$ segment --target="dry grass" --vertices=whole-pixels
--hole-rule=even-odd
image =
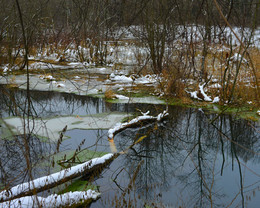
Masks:
[[[105,98],[108,99],[112,99],[116,98],[115,95],[114,91],[110,88],[106,90],[104,94]]]

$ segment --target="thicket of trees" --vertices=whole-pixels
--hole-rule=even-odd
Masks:
[[[19,0],[28,41],[32,44],[38,43],[39,44],[49,39],[58,41],[70,38],[75,38],[79,41],[84,41],[88,38],[100,38],[104,39],[110,37],[112,33],[117,27],[135,25],[150,25],[147,29],[151,29],[151,23],[156,24],[178,25],[199,24],[206,26],[210,30],[212,26],[224,26],[226,24],[220,16],[213,0],[200,0],[196,1],[184,0],[147,0],[143,1],[131,0],[97,0],[93,1],[89,0],[74,0],[70,1],[62,0],[47,0],[31,1]],[[255,28],[259,25],[260,19],[258,12],[259,3],[254,0],[217,0],[223,13],[231,25],[235,26]],[[0,38],[1,44],[10,44],[15,45],[20,43],[22,34],[19,17],[15,1],[1,0],[0,17]],[[169,27],[166,32],[170,32]],[[210,39],[209,34],[207,38]]]
[[[72,43],[77,47],[80,61],[90,61],[99,65],[107,63],[108,47],[107,40],[117,41],[122,39],[125,33],[117,34],[124,29],[130,31],[137,41],[137,45],[147,48],[149,68],[155,73],[170,72],[172,80],[169,82],[168,91],[173,94],[177,95],[176,88],[182,89],[180,79],[185,80],[191,76],[207,82],[209,75],[206,69],[210,53],[208,48],[212,43],[225,44],[232,50],[229,54],[222,54],[221,64],[232,57],[233,49],[230,45],[241,42],[225,31],[227,27],[239,27],[240,33],[239,37],[243,43],[236,52],[244,57],[248,55],[248,49],[251,43],[254,31],[260,25],[259,2],[252,0],[199,0],[195,1],[185,0],[146,0],[142,1],[134,0],[74,0],[70,1],[64,0],[47,0],[31,1],[19,0],[13,1],[1,0],[0,17],[0,58],[2,63],[17,64],[17,58],[22,48],[27,48],[29,54],[36,50],[47,48],[54,50],[59,47],[67,48]],[[222,72],[223,83],[228,82],[226,75],[230,68],[233,68],[228,60],[226,68]],[[258,88],[257,75],[254,64],[249,57],[249,64],[253,71],[256,89]],[[241,67],[241,61],[236,67],[235,83]],[[89,49],[88,57],[78,45]],[[175,46],[178,40],[182,40],[181,50]],[[201,58],[199,66],[195,56],[201,52]],[[227,94],[230,90],[233,97],[233,86],[222,94]],[[19,67],[25,68],[26,58]],[[24,27],[21,27],[21,16]],[[215,56],[212,64],[214,69]],[[20,6],[20,16],[17,4]],[[226,98],[230,96],[222,95]]]

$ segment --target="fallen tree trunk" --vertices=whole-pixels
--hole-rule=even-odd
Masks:
[[[31,195],[35,195],[37,193],[50,189],[66,182],[72,179],[85,175],[89,173],[97,170],[107,165],[115,159],[120,154],[114,154],[110,153],[101,157],[92,159],[91,160],[79,165],[74,166],[70,168],[65,169],[59,172],[46,176],[42,177],[26,183],[20,184],[10,189],[1,191],[0,194],[0,203],[3,202],[22,197]]]
[[[71,167],[50,175],[42,177],[26,183],[20,184],[10,189],[1,191],[0,194],[0,203],[10,203],[16,199],[20,202],[25,196],[35,195],[35,194],[52,188],[78,177],[90,174],[93,174],[94,171],[98,171],[110,163],[121,154],[124,154],[130,148],[141,141],[145,137],[141,137],[138,141],[134,143],[128,148],[126,150],[119,153],[113,153],[115,154],[110,153],[98,158],[95,158],[82,164]],[[146,115],[140,116],[134,119],[129,122],[117,124],[114,128],[109,130],[108,135],[109,133],[109,139],[113,139],[116,134],[126,129],[127,128],[131,128],[141,126],[145,123],[151,123],[157,121],[161,121],[167,117],[168,115],[167,111],[164,112],[155,117]],[[33,200],[35,196],[31,196]],[[46,200],[43,197],[42,200]],[[28,198],[24,198],[27,200]]]
[[[53,194],[45,198],[45,197],[36,196],[36,195],[31,196],[27,196],[0,203],[0,207],[11,207],[20,208],[24,207],[28,208],[41,207],[68,207],[72,206],[74,207],[91,203],[91,201],[96,200],[100,195],[101,194],[97,192],[92,190],[88,190],[86,191],[82,191],[70,192],[59,195],[55,194]]]
[[[150,123],[158,121],[159,122],[166,118],[169,115],[167,111],[163,111],[165,112],[159,114],[156,117],[147,115],[146,114],[133,119],[131,121],[124,123],[120,123],[116,124],[114,128],[109,129],[108,134],[108,139],[113,139],[115,135],[124,130],[128,128],[133,128],[142,126],[147,123]]]

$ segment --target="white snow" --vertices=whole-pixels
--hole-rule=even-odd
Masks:
[[[214,103],[218,103],[220,100],[220,98],[219,97],[215,97],[212,102]]]
[[[204,99],[203,99],[204,101],[208,101],[210,102],[213,100],[205,93],[204,88],[205,84],[201,84],[203,85],[199,85],[199,89],[201,94],[202,94]],[[197,99],[199,100],[203,100],[202,99],[198,97],[198,91],[190,92],[186,90],[186,92],[190,94],[191,98]]]
[[[110,80],[120,82],[133,82],[133,79],[130,77],[128,77],[124,75],[116,75],[113,73],[111,73],[110,76]]]
[[[8,70],[8,67],[6,66],[4,66],[3,71],[5,74]]]
[[[10,199],[12,197],[36,188],[40,188],[45,186],[59,181],[66,177],[72,176],[72,175],[83,172],[86,169],[88,169],[96,165],[104,163],[104,162],[109,159],[113,156],[112,152],[101,157],[92,159],[82,164],[77,165],[72,167],[53,174],[36,179],[32,181],[17,185],[17,186],[10,188],[12,189],[1,191],[0,194],[0,199],[5,201]]]
[[[121,95],[117,94],[114,96],[118,99],[125,100],[129,100],[129,97],[128,97]]]
[[[257,113],[260,117],[260,110],[258,110]]]
[[[128,122],[122,123],[118,123],[112,128],[108,130],[108,138],[113,139],[115,132],[119,131],[120,129],[124,129],[126,126],[137,123],[144,120],[155,119],[158,121],[161,121],[164,117],[168,116],[168,112],[166,111],[165,111],[162,113],[161,113],[156,117],[151,116],[147,115],[149,112],[148,110],[148,112],[142,115],[143,116],[137,116],[139,117],[135,118]]]
[[[203,96],[205,101],[207,101],[211,102],[213,100],[204,92],[204,88],[205,84],[201,84],[203,85],[199,85],[199,87],[200,91]]]
[[[40,205],[40,207],[68,207],[81,202],[86,201],[90,199],[96,200],[100,195],[101,194],[93,190],[86,190],[88,191],[84,191],[68,192],[60,195],[54,194],[53,194],[45,198],[43,197],[32,195],[34,196],[29,196],[23,197],[9,201],[1,203],[0,204],[0,208],[10,207],[21,208],[31,208],[38,207],[37,202],[38,201]]]
[[[219,89],[223,87],[218,83],[216,83],[211,85],[210,84],[209,88],[214,88]]]
[[[39,78],[41,79],[54,80],[56,79],[51,75],[40,75]]]
[[[201,100],[197,95],[198,92],[197,91],[191,92],[185,91],[191,95],[191,99],[192,98],[196,99]]]
[[[141,77],[136,79],[135,82],[135,83],[140,84],[142,84],[155,83],[159,80],[158,79],[156,75],[149,75],[149,74],[145,76],[141,76]]]
[[[66,87],[65,84],[61,83],[56,83],[56,86],[59,88],[65,88]]]
[[[243,58],[241,54],[237,53],[233,53],[235,54],[229,59],[235,62],[239,62],[242,61],[242,63],[248,63],[248,61],[244,58]]]

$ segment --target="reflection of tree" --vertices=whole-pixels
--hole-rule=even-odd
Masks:
[[[157,125],[141,128],[138,132],[136,129],[123,131],[114,139],[118,141],[118,149],[122,149],[132,140],[137,139],[143,135],[147,135],[147,138],[133,148],[126,157],[125,162],[125,166],[129,173],[133,173],[142,159],[144,162],[140,168],[135,184],[138,193],[143,194],[142,198],[156,200],[155,196],[160,195],[170,190],[174,180],[178,179],[178,188],[185,194],[185,190],[189,190],[189,196],[183,196],[192,200],[187,201],[188,206],[208,207],[224,206],[226,202],[231,203],[234,196],[233,196],[219,190],[221,186],[225,187],[225,184],[219,184],[220,177],[225,177],[225,167],[229,167],[228,164],[235,160],[238,169],[233,169],[234,175],[240,182],[240,189],[237,190],[241,197],[237,197],[236,201],[240,200],[242,205],[244,204],[243,187],[243,177],[241,169],[241,160],[246,161],[258,158],[257,150],[259,146],[258,142],[259,135],[254,129],[248,126],[248,122],[243,120],[235,120],[230,116],[220,116],[216,119],[214,119],[216,115],[208,115],[199,110],[189,109],[185,110],[180,108],[170,108],[170,117],[166,124],[158,127]],[[225,200],[219,200],[225,196]],[[214,120],[213,124],[210,120]]]
[[[85,96],[76,95],[65,93],[54,92],[44,91],[30,91],[30,98],[32,103],[31,108],[35,108],[36,113],[38,117],[46,116],[65,115],[75,114],[82,115],[100,113],[104,112],[109,110],[102,99]],[[0,86],[0,104],[2,117],[10,116],[14,116],[21,115],[25,108],[26,92],[25,90],[21,90],[9,89],[3,86]]]
[[[153,199],[157,196],[159,201],[161,190],[166,191],[170,188],[170,184],[173,173],[172,166],[175,162],[175,165],[180,158],[177,152],[180,150],[172,131],[166,131],[166,126],[163,124],[157,124],[144,127],[140,129],[126,130],[118,135],[115,139],[118,141],[118,145],[119,149],[124,149],[124,147],[128,145],[129,141],[139,139],[143,134],[148,136],[139,144],[134,146],[126,157],[125,162],[126,167],[129,173],[133,173],[136,169],[138,165],[142,160],[143,162],[140,168],[138,175],[135,182],[135,186],[138,194],[140,194],[143,199],[148,200]],[[176,111],[177,114],[181,115],[181,111]]]
[[[1,183],[5,186],[12,186],[27,180],[29,179],[28,176],[26,161],[24,155],[24,154],[28,154],[30,157],[30,162],[32,167],[35,167],[39,162],[43,162],[43,158],[49,154],[51,150],[50,149],[50,145],[45,143],[41,142],[38,138],[30,136],[28,140],[29,149],[30,153],[27,153],[23,143],[23,136],[16,136],[13,140],[4,139],[0,140],[1,151],[0,152],[0,177]],[[34,169],[33,168],[32,176],[38,177],[43,175],[49,171],[39,167]]]

